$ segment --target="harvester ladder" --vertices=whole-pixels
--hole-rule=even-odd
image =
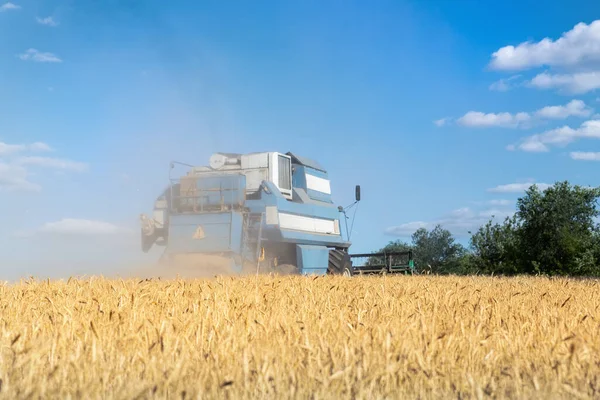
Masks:
[[[264,213],[246,213],[244,216],[243,241],[242,250],[243,248],[243,256],[249,261],[254,262],[259,259],[262,242],[262,228],[264,216]]]

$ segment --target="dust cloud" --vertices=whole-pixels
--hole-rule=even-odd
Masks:
[[[168,260],[162,259],[154,263],[149,263],[141,265],[135,265],[128,268],[117,273],[118,277],[125,278],[134,278],[147,279],[151,278],[172,279],[211,279],[220,276],[245,276],[257,273],[256,265],[251,265],[249,262],[244,265],[242,272],[237,272],[232,269],[230,258],[224,256],[205,254],[182,254],[175,256]]]

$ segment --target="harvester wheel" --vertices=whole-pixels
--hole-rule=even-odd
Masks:
[[[353,271],[351,259],[348,253],[342,250],[330,250],[329,255],[329,264],[327,274],[340,275],[349,277],[353,275]]]

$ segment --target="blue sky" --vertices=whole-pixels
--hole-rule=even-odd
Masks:
[[[292,151],[317,160],[329,169],[335,200],[344,205],[352,203],[354,184],[360,184],[364,191],[353,234],[354,251],[374,251],[391,240],[407,238],[414,229],[442,223],[466,243],[467,233],[494,215],[502,217],[513,212],[515,199],[533,182],[543,185],[566,179],[581,185],[598,185],[600,121],[600,21],[600,3],[589,1],[557,1],[481,2],[477,1],[277,2],[94,2],[13,0],[0,4],[0,224],[0,280],[24,276],[66,276],[73,273],[110,273],[158,255],[141,255],[137,233],[139,213],[151,211],[153,200],[168,182],[168,162],[173,159],[194,164],[206,164],[212,152]]]

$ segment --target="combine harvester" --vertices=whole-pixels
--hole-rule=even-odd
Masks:
[[[346,211],[360,202],[360,186],[356,186],[354,203],[347,208],[334,206],[327,171],[316,162],[291,153],[264,152],[245,154],[216,153],[212,155],[208,166],[198,167],[180,163],[171,163],[171,170],[178,164],[190,167],[186,175],[171,179],[171,184],[155,201],[152,217],[141,215],[141,234],[142,250],[147,253],[154,244],[165,247],[162,260],[169,263],[185,260],[197,260],[194,268],[206,268],[207,260],[218,259],[224,272],[237,274],[252,273],[317,274],[339,274],[349,276],[356,274],[391,273],[411,273],[414,269],[411,253],[349,254],[350,245]],[[343,238],[341,228],[342,218],[346,229],[347,239]],[[362,265],[354,265],[353,260],[367,259]]]

